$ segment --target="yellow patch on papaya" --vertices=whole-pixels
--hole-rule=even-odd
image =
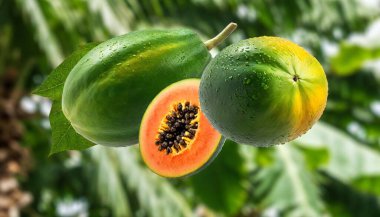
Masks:
[[[327,99],[327,79],[322,67],[318,61],[304,49],[291,41],[277,37],[257,37],[238,42],[226,48],[215,57],[209,64],[202,76],[200,91],[201,104],[207,117],[216,129],[228,138],[236,142],[258,146],[268,146],[288,142],[305,133],[321,116],[325,108]],[[245,95],[241,93],[251,93]],[[255,97],[251,97],[253,92]]]

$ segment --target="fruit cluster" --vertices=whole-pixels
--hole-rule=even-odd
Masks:
[[[240,41],[223,49],[215,58],[211,58],[209,50],[218,45],[234,31],[237,25],[231,22],[219,35],[203,43],[197,34],[188,29],[170,30],[147,30],[134,32],[108,40],[98,45],[83,56],[71,71],[65,82],[62,95],[62,110],[76,132],[96,144],[108,146],[127,146],[139,143],[141,154],[148,167],[158,174],[167,177],[178,177],[192,174],[203,168],[215,158],[222,147],[226,138],[236,142],[256,146],[267,146],[284,143],[294,139],[305,133],[321,116],[326,105],[328,90],[326,76],[320,63],[305,50],[291,41],[277,37],[256,37]]]

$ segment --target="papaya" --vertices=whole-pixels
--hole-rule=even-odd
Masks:
[[[202,75],[200,89],[200,102],[205,114],[215,128],[226,137],[236,142],[258,146],[268,146],[276,144],[285,143],[294,139],[306,132],[321,116],[325,108],[328,94],[328,85],[325,73],[321,65],[314,57],[301,47],[291,41],[277,37],[268,37],[264,36],[243,40],[227,47],[218,54],[209,64]]]
[[[208,49],[220,42],[237,26],[233,25],[223,31],[223,35],[203,43],[196,33],[187,29],[163,30],[145,30],[133,32],[110,39],[100,44],[88,52],[73,68],[65,81],[62,96],[62,109],[65,116],[70,122],[76,132],[96,144],[108,146],[126,146],[138,143],[138,131],[143,114],[152,99],[164,88],[174,82],[188,78],[200,78],[202,71],[211,59]]]
[[[187,79],[172,84],[163,90],[156,96],[148,107],[143,117],[140,128],[139,139],[139,146],[142,158],[146,164],[152,171],[161,176],[173,178],[187,176],[194,174],[207,166],[217,155],[223,146],[224,138],[218,131],[214,129],[203,113],[199,101],[199,79]]]

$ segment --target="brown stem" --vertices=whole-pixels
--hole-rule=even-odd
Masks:
[[[222,42],[237,28],[237,24],[232,22],[228,24],[218,35],[211,39],[205,42],[204,43],[208,49],[209,50],[210,50],[218,45]]]

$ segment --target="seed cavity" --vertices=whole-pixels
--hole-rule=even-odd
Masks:
[[[196,120],[198,116],[199,108],[197,105],[191,104],[188,100],[184,103],[180,102],[173,106],[173,110],[169,112],[165,118],[164,122],[160,128],[155,143],[158,147],[158,151],[164,151],[168,155],[176,151],[177,153],[186,148],[191,140],[195,137],[198,127],[198,123]]]

